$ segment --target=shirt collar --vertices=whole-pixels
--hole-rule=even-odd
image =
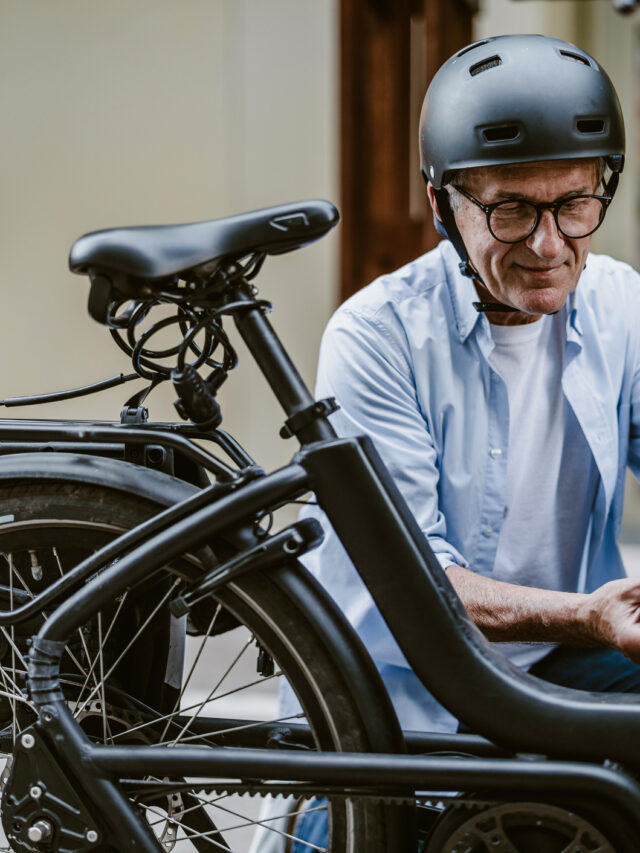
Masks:
[[[567,302],[567,340],[574,340],[577,342],[582,336],[582,328],[579,317],[578,310],[577,287],[569,296]]]
[[[459,258],[452,245],[447,241],[442,241],[442,254],[447,286],[450,294],[457,334],[461,342],[465,342],[474,329],[479,320],[480,315],[473,306],[473,302],[478,300],[478,296],[472,280],[461,273],[459,267]]]

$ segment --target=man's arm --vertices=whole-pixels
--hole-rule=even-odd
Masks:
[[[589,594],[570,593],[515,585],[487,578],[459,566],[452,565],[447,568],[447,575],[472,620],[490,641],[543,641],[588,646],[604,646],[618,650],[634,661],[640,664],[640,581],[629,579],[611,581]]]

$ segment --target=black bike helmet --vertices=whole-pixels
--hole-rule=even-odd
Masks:
[[[421,170],[425,180],[433,185],[442,220],[439,230],[450,239],[462,259],[461,268],[464,274],[476,278],[450,207],[448,193],[444,188],[454,170],[472,167],[562,159],[604,157],[612,174],[606,186],[607,192],[613,196],[624,161],[625,142],[623,116],[615,90],[607,74],[589,54],[568,42],[541,35],[506,35],[478,41],[457,52],[436,73],[426,93],[420,121]]]

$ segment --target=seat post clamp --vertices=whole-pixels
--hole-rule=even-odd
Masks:
[[[286,420],[280,431],[280,436],[285,439],[294,436],[302,429],[315,421],[328,416],[340,408],[335,399],[336,398],[330,397],[315,402],[311,405],[298,411]]]

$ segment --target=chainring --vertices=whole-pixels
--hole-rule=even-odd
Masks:
[[[488,853],[493,850],[502,853],[588,853],[616,853],[616,849],[606,837],[586,818],[564,807],[538,802],[519,801],[496,804],[472,804],[468,800],[449,806],[438,820],[425,848],[425,853]]]

